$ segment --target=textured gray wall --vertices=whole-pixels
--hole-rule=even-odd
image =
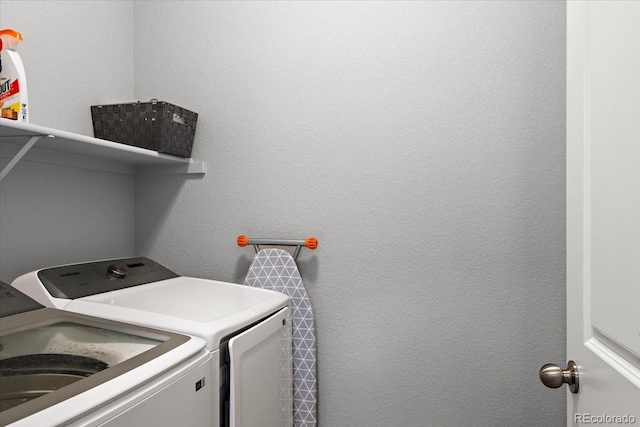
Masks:
[[[259,237],[303,237],[314,233],[320,240],[319,250],[303,253],[298,261],[317,317],[319,363],[320,421],[322,426],[565,426],[565,392],[545,389],[536,377],[539,366],[550,361],[562,364],[565,359],[564,178],[565,2],[135,2],[135,98],[160,98],[200,112],[194,156],[208,163],[209,172],[201,179],[168,176],[139,178],[136,182],[136,253],[152,257],[183,274],[241,282],[248,267],[253,250],[236,248],[235,237],[241,233]]]
[[[27,73],[31,123],[92,136],[92,128],[89,105],[132,100],[133,93],[133,3],[129,1],[20,1],[1,0],[0,5],[0,28],[13,28],[21,32],[25,39],[18,47]],[[22,161],[9,173],[0,186],[0,279],[9,282],[22,273],[47,266],[104,258],[132,255],[134,247],[134,176],[48,164],[52,156],[44,150],[35,161]],[[1,163],[5,165],[12,154],[3,148]],[[39,142],[37,146],[41,147],[47,142]]]

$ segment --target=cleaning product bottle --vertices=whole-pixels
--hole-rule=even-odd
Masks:
[[[16,120],[20,122],[28,123],[28,106],[27,87],[25,71],[20,57],[16,50],[17,46],[23,39],[20,33],[11,29],[2,29],[0,32],[0,100],[1,118]]]

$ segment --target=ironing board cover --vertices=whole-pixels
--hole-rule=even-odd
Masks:
[[[244,282],[245,285],[278,291],[287,295],[291,298],[293,338],[293,395],[294,427],[316,427],[316,344],[313,313],[301,277],[294,260],[289,253],[281,249],[270,248],[261,250],[257,253],[251,264]]]

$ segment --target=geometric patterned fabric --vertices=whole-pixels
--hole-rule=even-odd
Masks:
[[[317,418],[316,345],[314,319],[309,300],[296,264],[291,255],[282,249],[268,248],[259,251],[252,262],[244,282],[245,285],[278,291],[287,295],[291,298],[293,338],[293,415],[295,427],[315,427]]]

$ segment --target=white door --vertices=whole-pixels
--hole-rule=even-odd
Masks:
[[[577,394],[568,392],[567,424],[571,426],[587,424],[611,425],[640,424],[640,1],[567,1],[567,57],[567,357],[578,363],[579,387]]]

